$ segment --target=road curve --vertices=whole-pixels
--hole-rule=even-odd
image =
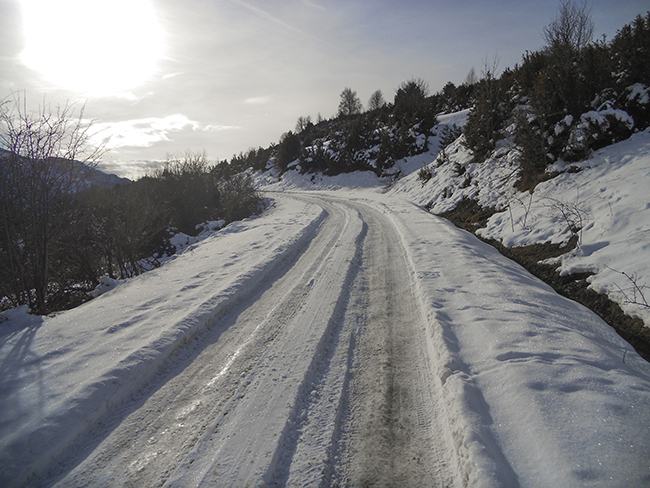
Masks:
[[[409,259],[398,231],[390,219],[365,203],[309,193],[277,198],[298,198],[320,205],[327,215],[300,253],[282,264],[279,270],[255,286],[250,293],[219,316],[206,333],[179,350],[142,394],[126,405],[102,440],[89,440],[84,458],[56,478],[56,486],[440,486],[455,486],[448,445],[438,422],[440,401],[434,388],[436,383],[426,345],[426,329]]]

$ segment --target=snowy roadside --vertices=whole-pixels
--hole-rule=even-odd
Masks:
[[[215,317],[277,267],[286,258],[297,254],[309,241],[325,215],[321,207],[283,198],[261,217],[231,224],[213,236],[187,249],[185,253],[160,268],[126,281],[115,289],[75,309],[49,317],[36,317],[14,312],[1,325],[0,362],[2,373],[0,377],[0,485],[21,484],[48,463],[64,455],[66,447],[104,413],[139,389],[178,346],[185,343],[211,323]]]
[[[650,366],[601,320],[585,308],[558,295],[488,245],[401,198],[363,189],[331,191],[332,198],[355,200],[380,210],[394,225],[410,260],[418,299],[427,318],[426,329],[428,360],[421,366],[431,368],[442,402],[441,420],[458,486],[644,486],[650,483]],[[296,252],[312,238],[325,214],[318,205],[302,203],[283,197],[262,217],[230,226],[163,267],[128,282],[77,309],[66,312],[5,336],[0,352],[4,370],[0,395],[3,417],[0,427],[2,470],[0,477],[4,485],[19,484],[52,460],[66,456],[65,446],[111,407],[138,390],[176,346],[184,343],[243,293],[286,256]],[[243,456],[233,460],[232,470],[248,461]],[[241,432],[254,439],[259,430]]]
[[[611,269],[622,270],[635,275],[640,285],[650,283],[647,234],[650,230],[650,205],[645,188],[650,187],[650,130],[602,150],[578,165],[580,173],[564,174],[539,185],[531,201],[511,189],[512,154],[504,150],[502,159],[491,164],[471,165],[467,152],[457,143],[451,149],[449,157],[465,167],[472,180],[466,188],[453,165],[435,167],[433,180],[424,184],[414,170],[385,193],[378,178],[374,188],[365,181],[373,175],[347,175],[347,180],[316,176],[313,181],[283,177],[283,189],[308,189],[349,198],[372,201],[389,215],[400,230],[416,271],[422,300],[429,313],[431,357],[436,358],[450,436],[458,450],[457,471],[469,486],[650,486],[650,365],[596,315],[579,304],[566,299],[479,240],[407,202],[423,205],[432,203],[432,212],[444,212],[465,196],[477,197],[482,206],[500,205],[504,210],[493,217],[481,234],[515,245],[568,241],[572,235],[557,205],[575,206],[585,220],[577,250],[557,261],[563,272],[589,269],[597,273],[589,280],[597,291],[605,291],[628,311],[649,321],[647,312],[626,302],[619,289],[630,290],[625,278]]]
[[[629,315],[640,318],[650,327],[650,308],[629,302],[633,301],[644,302],[638,291],[650,299],[650,166],[650,128],[628,139],[596,151],[586,160],[568,165],[560,162],[549,170],[562,173],[537,186],[532,194],[518,192],[513,188],[516,153],[505,145],[493,160],[474,165],[468,150],[457,140],[448,150],[449,162],[438,167],[432,157],[427,163],[433,177],[425,183],[413,172],[397,182],[390,192],[420,205],[427,205],[432,213],[439,214],[450,210],[465,197],[476,199],[481,206],[500,209],[478,233],[483,237],[497,240],[510,247],[549,242],[566,244],[575,234],[579,245],[574,251],[554,260],[562,274],[589,272],[594,273],[588,280],[592,289],[599,293],[605,293]],[[633,279],[640,289],[635,291],[633,281],[622,273]]]
[[[400,231],[411,256],[424,307],[428,314],[430,351],[439,375],[441,393],[445,401],[448,432],[458,450],[458,472],[470,486],[648,486],[650,482],[650,365],[595,314],[578,304],[558,295],[550,288],[470,234],[399,199],[382,199],[378,202]]]

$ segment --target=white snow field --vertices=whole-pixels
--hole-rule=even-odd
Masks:
[[[224,486],[650,487],[650,366],[602,320],[582,306],[564,298],[486,244],[398,196],[359,188],[333,192],[269,193],[275,204],[258,218],[229,225],[156,270],[127,281],[79,308],[41,319],[13,310],[0,325],[0,486]]]

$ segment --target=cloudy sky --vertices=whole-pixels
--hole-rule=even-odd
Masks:
[[[330,117],[336,114],[341,91],[347,86],[356,91],[365,105],[373,91],[380,89],[389,101],[400,83],[414,77],[425,79],[434,93],[447,82],[462,83],[472,66],[479,75],[485,64],[498,60],[499,69],[515,66],[525,51],[543,47],[542,29],[557,12],[558,0],[447,1],[427,0],[0,0],[0,99],[22,90],[31,103],[59,103],[85,101],[85,115],[103,135],[110,135],[112,149],[104,158],[104,168],[124,176],[135,178],[173,153],[205,150],[210,160],[221,160],[248,149],[277,142],[282,133],[293,129],[298,116]],[[596,36],[611,39],[620,27],[650,9],[647,0],[590,0]]]

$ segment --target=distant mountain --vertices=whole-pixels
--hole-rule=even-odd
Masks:
[[[86,180],[89,186],[96,185],[103,188],[111,188],[117,185],[121,185],[131,183],[131,180],[127,178],[117,176],[116,174],[107,173],[95,168],[89,168],[89,171],[86,177]]]
[[[62,174],[71,173],[81,175],[84,182],[81,188],[86,189],[94,185],[104,188],[111,188],[118,185],[131,183],[131,179],[120,177],[114,174],[106,173],[96,168],[90,167],[82,162],[74,160],[68,160],[61,158],[53,158],[60,170]],[[0,149],[0,160],[8,159],[11,153],[3,149]],[[73,165],[72,169],[70,165]]]

